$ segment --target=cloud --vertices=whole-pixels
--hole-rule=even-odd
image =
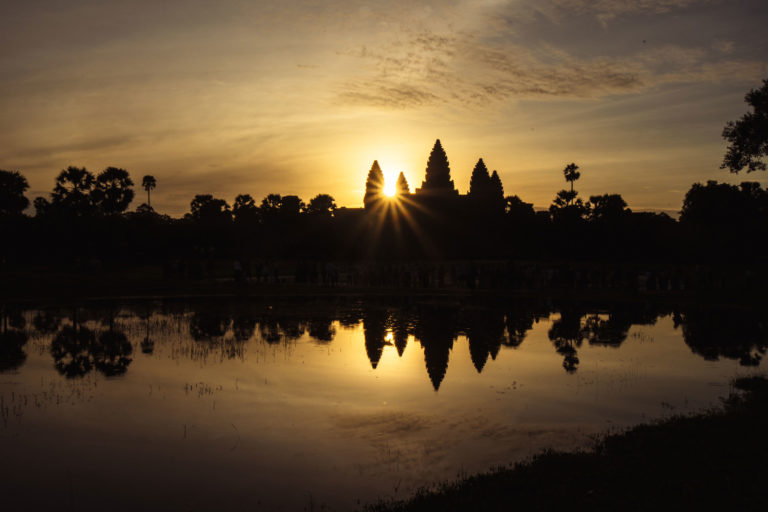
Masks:
[[[598,98],[610,95],[638,93],[668,83],[715,81],[737,78],[751,80],[759,77],[764,67],[763,62],[741,58],[733,54],[734,42],[720,41],[710,47],[695,45],[663,44],[634,46],[623,52],[608,47],[603,54],[593,52],[577,53],[564,45],[543,41],[520,41],[503,26],[483,32],[466,30],[436,32],[428,30],[404,34],[374,46],[364,45],[341,53],[358,61],[358,73],[339,83],[337,99],[343,104],[362,105],[394,110],[441,105],[454,105],[467,107],[490,106],[500,102],[523,98]],[[644,1],[635,6],[633,2],[598,2],[595,6],[588,2],[559,0],[548,3],[563,9],[615,15],[642,10],[661,13],[690,4],[690,0]]]
[[[441,101],[439,97],[430,92],[406,84],[388,83],[369,83],[363,82],[359,84],[348,84],[345,90],[340,93],[339,98],[343,104],[357,104],[394,109],[400,109],[412,107],[417,107]]]
[[[568,17],[576,15],[585,15],[594,16],[601,24],[605,25],[610,21],[622,16],[640,14],[651,14],[658,15],[682,9],[697,4],[708,3],[712,0],[546,0],[529,3],[526,7],[553,20],[562,21],[567,20]]]

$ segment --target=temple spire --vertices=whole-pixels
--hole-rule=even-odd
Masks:
[[[421,193],[445,195],[457,195],[458,191],[455,190],[453,182],[450,177],[450,169],[448,159],[439,139],[437,139],[434,145],[428,160],[425,177],[421,188],[417,190],[417,193]]]

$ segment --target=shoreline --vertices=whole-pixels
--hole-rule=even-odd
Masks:
[[[763,510],[765,506],[764,473],[768,444],[764,436],[768,423],[768,379],[761,375],[734,379],[730,395],[719,408],[638,425],[623,432],[600,436],[590,449],[571,452],[546,451],[517,464],[419,490],[409,499],[402,501],[381,501],[363,506],[365,512],[454,511],[469,510],[504,511],[512,509],[533,510],[660,510],[668,509],[731,510]]]

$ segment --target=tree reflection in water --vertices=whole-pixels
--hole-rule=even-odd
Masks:
[[[579,351],[586,340],[590,346],[619,348],[627,339],[633,326],[654,324],[659,317],[670,313],[670,308],[645,302],[550,302],[517,299],[504,302],[463,304],[435,301],[421,304],[410,299],[379,301],[355,301],[297,307],[242,303],[165,304],[157,311],[145,304],[122,310],[114,306],[75,309],[65,326],[56,310],[39,310],[29,314],[36,337],[50,336],[49,352],[57,372],[69,379],[81,377],[94,370],[111,377],[125,374],[132,363],[133,346],[124,329],[126,325],[145,355],[153,356],[155,343],[151,338],[150,325],[156,325],[162,340],[175,331],[182,341],[188,331],[191,342],[189,349],[175,350],[173,354],[194,359],[213,353],[224,359],[244,358],[247,343],[289,343],[306,336],[319,343],[332,343],[338,326],[354,328],[362,323],[363,344],[372,369],[379,369],[385,346],[394,345],[399,357],[403,357],[410,335],[422,346],[427,374],[434,389],[438,391],[445,378],[453,345],[459,335],[466,335],[470,359],[479,374],[496,358],[502,346],[518,348],[536,323],[557,311],[548,330],[548,336],[566,371],[573,374],[579,367]],[[768,349],[768,322],[765,315],[746,310],[689,306],[673,314],[674,326],[682,328],[682,337],[693,353],[708,360],[733,359],[745,366],[758,366]],[[24,348],[28,341],[25,313],[5,306],[0,319],[0,372],[14,371],[22,366],[28,358]],[[129,324],[115,322],[120,311]],[[101,319],[102,329],[92,327],[96,319]]]
[[[64,325],[52,340],[50,351],[54,361],[54,366],[58,373],[68,378],[76,378],[85,376],[92,370],[93,364],[91,350],[95,342],[95,333],[86,327],[75,324],[71,325]]]
[[[714,310],[703,308],[691,308],[674,314],[675,327],[682,326],[683,339],[693,352],[707,360],[717,361],[720,357],[737,360],[743,366],[758,366],[768,348],[768,320],[764,313],[757,316],[754,312],[731,309]]]
[[[3,305],[0,309],[0,373],[11,371],[20,368],[26,361],[27,355],[23,348],[26,344],[28,340],[28,336],[23,330],[26,325],[26,320],[20,311],[14,309],[10,309]]]

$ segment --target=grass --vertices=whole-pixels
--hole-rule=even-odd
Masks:
[[[690,416],[678,416],[651,424],[638,426],[624,433],[607,435],[598,440],[591,450],[573,453],[548,451],[508,468],[503,468],[429,489],[422,489],[407,501],[387,501],[366,505],[366,512],[442,511],[582,510],[768,510],[766,487],[768,477],[768,380],[764,376],[734,380],[734,390],[721,408]]]

